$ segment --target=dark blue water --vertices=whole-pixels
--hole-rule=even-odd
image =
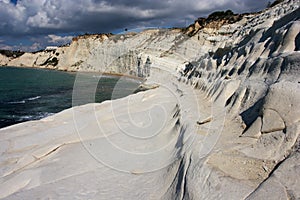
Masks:
[[[107,100],[123,97],[133,93],[136,90],[140,83],[134,80],[117,77],[104,77],[97,74],[89,73],[78,76],[78,74],[58,71],[39,69],[7,67],[0,67],[0,128],[26,121],[40,119],[68,108],[72,107],[72,103],[78,105],[94,102],[101,102]],[[74,93],[74,84],[75,83],[76,89]]]

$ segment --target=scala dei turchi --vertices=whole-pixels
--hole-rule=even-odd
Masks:
[[[300,146],[300,17],[299,0],[286,0],[281,3],[257,13],[238,15],[228,12],[214,14],[206,19],[200,18],[193,24],[184,29],[149,29],[138,33],[130,32],[116,35],[106,34],[78,36],[67,46],[47,49],[39,52],[8,56],[0,54],[0,65],[48,68],[78,72],[74,87],[72,108],[41,120],[27,122],[0,129],[0,198],[7,199],[266,199],[300,199]],[[143,77],[145,81],[142,86],[150,90],[133,94],[127,97],[98,104],[94,103],[77,106],[94,95],[86,92],[83,87],[84,75],[81,71],[99,72]],[[122,85],[123,76],[115,87]]]

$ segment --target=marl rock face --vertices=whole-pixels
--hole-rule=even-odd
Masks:
[[[28,53],[13,59],[0,55],[2,64],[18,66],[45,67],[73,71],[77,70],[137,74],[138,61],[144,66],[149,56],[151,64],[150,76],[146,78],[146,84],[155,85],[154,89],[138,93],[122,99],[75,107],[39,121],[24,123],[0,130],[0,197],[10,199],[47,197],[57,199],[114,199],[118,198],[139,199],[300,199],[299,161],[300,107],[300,48],[299,43],[300,17],[299,0],[289,0],[256,14],[244,15],[242,19],[234,23],[223,25],[218,29],[214,27],[207,27],[200,29],[191,37],[180,30],[148,30],[137,34],[113,35],[94,35],[75,39],[69,46],[59,48],[55,51],[33,53]],[[140,153],[148,150],[152,153],[126,157],[122,153],[118,153],[106,142],[105,138],[130,152]],[[152,130],[161,130],[152,138]],[[58,61],[55,66],[51,65],[55,56]],[[145,137],[141,141],[136,137]]]

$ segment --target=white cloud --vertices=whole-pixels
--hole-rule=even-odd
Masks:
[[[239,10],[252,9],[258,5],[263,6],[268,0],[218,0],[213,1],[201,0],[188,0],[184,1],[180,0],[166,1],[154,0],[150,1],[130,0],[103,1],[89,0],[24,0],[18,1],[17,5],[8,2],[10,0],[0,0],[0,34],[9,34],[3,30],[3,25],[12,30],[10,34],[42,32],[46,29],[50,32],[57,32],[58,28],[65,32],[70,31],[83,31],[90,30],[92,31],[103,30],[107,24],[108,31],[121,25],[118,22],[130,24],[138,23],[142,20],[146,20],[151,22],[151,20],[164,20],[171,25],[180,19],[185,18],[186,15],[192,15],[196,18],[211,11],[218,9],[230,9]],[[128,19],[127,21],[123,19],[124,17]],[[248,5],[254,5],[252,7]]]
[[[184,26],[188,23],[193,22],[196,18],[207,15],[213,11],[231,9],[236,12],[241,11],[250,11],[265,7],[269,0],[213,0],[209,1],[205,0],[168,0],[164,1],[158,0],[112,0],[114,1],[105,0],[19,0],[16,5],[7,0],[0,0],[0,39],[26,36],[43,37],[51,36],[47,38],[51,44],[55,41],[65,41],[64,37],[59,39],[52,36],[90,32],[111,32],[118,29],[133,28],[143,26]]]
[[[42,45],[39,43],[36,42],[34,43],[30,46],[28,48],[26,51],[36,51],[42,49]]]
[[[9,4],[10,2],[10,0],[0,0],[0,3]]]
[[[39,11],[36,15],[32,16],[29,17],[26,23],[26,25],[33,27],[46,27],[50,28],[49,25],[49,21],[50,21],[48,17],[46,12],[44,11]]]
[[[11,46],[3,44],[0,44],[0,49],[11,50],[15,49],[15,46]]]
[[[60,36],[52,34],[49,34],[48,36],[49,40],[48,41],[49,43],[58,44],[64,44],[68,43],[72,41],[73,36]]]

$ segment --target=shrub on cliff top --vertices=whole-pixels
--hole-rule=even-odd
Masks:
[[[226,10],[228,11],[217,11],[213,13],[208,16],[207,20],[217,20],[230,17],[234,15],[234,13],[230,10]]]
[[[15,58],[20,56],[24,54],[25,53],[21,51],[17,51],[5,50],[0,50],[0,54],[4,55],[8,57],[14,57]]]

